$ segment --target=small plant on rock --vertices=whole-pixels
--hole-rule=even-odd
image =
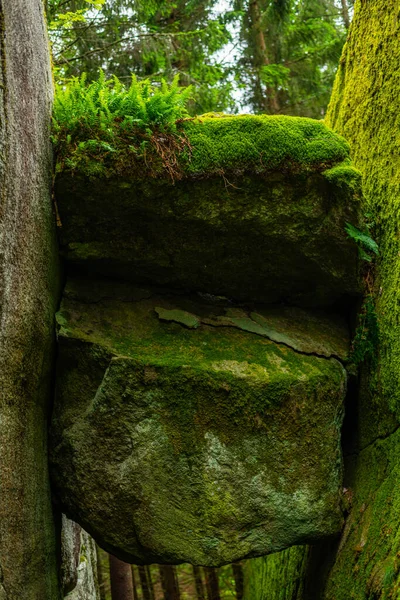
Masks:
[[[108,80],[101,70],[98,80],[87,83],[85,73],[79,78],[74,78],[65,86],[58,87],[54,103],[53,124],[53,140],[59,160],[62,165],[64,156],[69,168],[77,167],[83,163],[92,165],[94,175],[98,175],[113,153],[113,160],[118,165],[118,154],[121,154],[121,163],[125,158],[133,162],[138,158],[143,158],[151,170],[153,157],[154,168],[159,168],[160,163],[169,173],[172,178],[177,175],[175,153],[180,152],[188,143],[184,136],[178,131],[177,123],[189,117],[186,106],[191,94],[191,88],[180,88],[177,76],[170,86],[164,80],[159,87],[152,86],[148,80],[139,82],[133,74],[130,86],[126,87],[116,76]]]
[[[378,244],[373,240],[368,231],[364,232],[349,223],[346,223],[345,231],[350,238],[357,244],[359,251],[360,257],[370,263],[373,259],[373,255],[378,255],[379,251]]]

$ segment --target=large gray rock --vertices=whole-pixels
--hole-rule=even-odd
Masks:
[[[300,309],[238,308],[220,298],[173,296],[113,283],[102,285],[92,281],[69,283],[59,314],[59,358],[56,397],[52,428],[51,470],[56,494],[65,513],[85,527],[104,548],[130,563],[173,563],[186,562],[213,566],[281,550],[292,545],[314,541],[339,532],[342,522],[340,504],[341,472],[340,431],[347,376],[340,361],[346,358],[348,342],[346,329],[341,321],[320,313],[312,314]]]

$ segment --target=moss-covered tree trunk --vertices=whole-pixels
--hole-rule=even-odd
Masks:
[[[365,211],[376,224],[375,232],[380,248],[374,292],[380,327],[380,343],[377,368],[368,373],[364,370],[365,383],[361,389],[358,411],[357,435],[347,462],[347,479],[345,484],[351,491],[352,505],[333,568],[327,582],[325,596],[327,600],[386,598],[397,598],[400,582],[399,544],[400,502],[399,476],[400,472],[400,237],[400,147],[399,139],[400,123],[399,103],[400,87],[400,20],[398,0],[357,0],[349,37],[343,53],[327,118],[329,125],[347,138],[351,145],[354,164],[362,171],[366,204]]]
[[[51,177],[51,152],[49,134],[52,97],[52,87],[48,46],[44,21],[42,0],[0,0],[0,7],[0,244],[0,561],[2,577],[0,597],[9,600],[51,600],[59,598],[54,532],[47,464],[47,442],[46,435],[53,350],[53,317],[56,300],[55,238],[50,189]]]

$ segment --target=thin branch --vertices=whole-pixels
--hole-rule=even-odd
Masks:
[[[147,38],[145,37],[156,38],[163,38],[176,37],[184,35],[185,36],[190,34],[192,35],[201,32],[205,30],[198,30],[190,32],[178,32],[173,34],[167,33],[137,33],[131,36],[121,38],[103,46],[89,51],[85,53],[78,56],[69,58],[69,61],[74,61],[81,60],[95,54],[104,52],[110,48],[127,41],[133,41],[134,39]],[[65,56],[63,61],[56,60],[55,63],[57,65],[64,64],[66,61]],[[57,56],[61,56],[65,52],[66,48],[63,48]],[[67,48],[74,44],[70,43],[67,47]],[[77,41],[82,38],[80,37],[75,40]]]
[[[95,54],[104,52],[111,47],[115,46],[125,41],[128,41],[132,38],[123,38],[119,39],[100,48],[94,49],[83,54],[78,56],[69,58],[68,61],[65,57],[62,61],[57,60],[55,63],[57,66],[62,64],[69,63],[76,61],[81,60]]]
[[[78,36],[64,47],[62,51],[63,53],[78,42],[79,41],[83,39],[82,36],[83,35],[80,35]],[[89,30],[92,25],[93,24],[89,24],[83,31],[82,34]]]

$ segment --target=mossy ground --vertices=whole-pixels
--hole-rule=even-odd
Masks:
[[[243,116],[219,117],[204,116],[180,122],[174,134],[158,134],[157,138],[143,139],[143,133],[133,130],[129,132],[119,130],[118,121],[110,123],[113,129],[112,146],[100,143],[103,134],[101,129],[82,132],[71,137],[67,129],[57,141],[57,172],[67,171],[93,177],[132,176],[138,179],[145,178],[150,175],[168,178],[172,173],[165,167],[170,163],[177,178],[185,176],[207,176],[235,171],[268,172],[279,169],[288,172],[321,172],[348,159],[349,147],[345,140],[326,127],[322,122],[304,118],[281,116],[245,115]],[[179,140],[185,140],[185,144],[180,145]]]

